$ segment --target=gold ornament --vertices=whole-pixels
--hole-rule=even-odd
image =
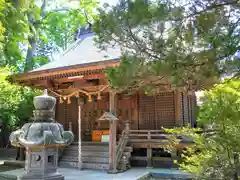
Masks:
[[[61,105],[63,102],[63,100],[61,96],[60,95],[59,101]]]

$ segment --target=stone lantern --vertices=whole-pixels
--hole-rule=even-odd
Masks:
[[[54,120],[54,108],[56,104],[56,99],[53,97],[47,95],[47,91],[45,90],[43,95],[35,97],[33,102],[35,107],[34,113],[34,122],[30,123],[27,123],[19,130],[12,132],[10,139],[12,145],[19,147],[26,147],[26,154],[25,169],[23,175],[18,179],[25,180],[63,180],[64,176],[57,172],[58,160],[58,152],[59,148],[70,145],[74,138],[72,131],[64,131],[63,126]]]

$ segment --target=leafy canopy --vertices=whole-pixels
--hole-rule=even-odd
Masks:
[[[86,19],[92,20],[93,10],[97,5],[96,1],[83,0],[77,7],[69,8],[55,7],[49,8],[50,4],[54,4],[54,0],[43,0],[39,5],[39,2],[31,0],[28,1],[24,0],[0,0],[0,66],[4,67],[8,65],[15,68],[18,72],[28,71],[46,63],[53,59],[53,55],[57,53],[61,50],[65,50],[69,44],[74,42],[74,38],[77,28],[87,23]]]
[[[0,95],[0,119],[4,121],[4,123],[10,125],[8,126],[13,127],[18,126],[27,121],[32,117],[33,107],[33,99],[35,96],[40,94],[40,90],[34,90],[30,88],[27,87],[23,87],[19,85],[12,84],[6,80],[7,76],[11,73],[9,68],[1,68],[0,71],[0,90],[1,88]]]
[[[183,156],[183,162],[180,162],[180,167],[188,172],[193,173],[196,179],[203,180],[215,179],[222,180],[232,179],[235,172],[234,157],[235,152],[240,152],[240,144],[239,140],[240,136],[240,123],[239,119],[240,115],[240,81],[238,80],[227,80],[208,91],[206,91],[202,100],[203,103],[200,109],[198,120],[198,124],[205,126],[206,130],[214,130],[214,133],[202,133],[200,134],[196,133],[196,129],[187,128],[167,130],[172,133],[183,134],[192,137],[195,143],[193,146],[187,149]]]
[[[5,67],[8,63],[14,66],[17,66],[18,62],[24,61],[23,60],[22,55],[22,51],[21,46],[23,42],[25,42],[29,32],[29,27],[27,22],[26,13],[28,12],[28,8],[26,4],[21,1],[18,2],[20,3],[12,3],[16,1],[14,1],[0,0],[0,65]]]
[[[194,90],[209,87],[218,80],[220,76],[239,72],[239,57],[235,56],[240,47],[240,29],[239,25],[240,19],[240,8],[238,0],[225,1],[207,0],[194,1],[190,0],[185,1],[165,0],[149,1],[143,0],[127,1],[123,0],[115,6],[110,7],[106,4],[105,8],[99,9],[99,15],[94,25],[94,31],[97,33],[96,42],[101,48],[105,49],[111,46],[121,46],[123,53],[120,67],[109,68],[107,72],[108,76],[113,87],[120,90],[143,88],[151,86],[155,88],[164,83],[172,84],[176,87],[180,87],[186,90]]]

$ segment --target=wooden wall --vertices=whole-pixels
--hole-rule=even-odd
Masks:
[[[180,99],[180,119],[182,123],[183,126],[190,125],[193,127],[195,123],[196,119],[196,111],[195,113],[196,107],[196,96],[194,95],[189,95],[182,93],[181,92]]]
[[[78,112],[77,101],[76,97],[72,97],[71,100],[71,104],[67,104],[66,100],[65,102],[61,104],[59,103],[59,99],[57,99],[56,111],[55,116],[56,121],[63,125],[65,130],[68,130],[69,128],[69,122],[72,122],[72,130],[75,135],[79,134],[78,133]]]
[[[154,96],[141,95],[139,98],[139,129],[161,129],[161,127],[174,127],[175,125],[175,119],[174,98],[174,93],[172,92],[164,92],[157,94]]]
[[[124,120],[131,120],[131,129],[161,129],[162,126],[170,128],[177,125],[175,117],[175,97],[174,92],[163,92],[152,96],[142,95],[138,94],[130,97],[118,94],[116,98],[116,114],[119,119],[118,124],[118,128],[119,134],[124,127]],[[105,94],[100,101],[95,97],[92,98],[92,102],[88,102],[86,97],[85,103],[82,108],[82,131],[83,135],[91,135],[91,130],[99,128],[100,129],[109,129],[109,122],[102,122],[99,124],[97,120],[104,112],[109,111],[109,99],[108,94]],[[57,103],[56,112],[56,119],[59,123],[63,124],[66,131],[69,127],[69,122],[72,122],[73,131],[76,136],[78,133],[78,111],[77,98],[72,96],[71,100],[71,104],[67,104],[66,100],[63,104]],[[180,92],[179,104],[180,108],[180,125],[185,125],[192,122],[190,120],[194,118],[193,107],[195,106],[193,97],[187,96]]]

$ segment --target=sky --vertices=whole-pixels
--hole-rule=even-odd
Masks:
[[[104,3],[108,3],[110,5],[114,5],[119,1],[117,0],[100,0],[100,4],[103,5]]]

